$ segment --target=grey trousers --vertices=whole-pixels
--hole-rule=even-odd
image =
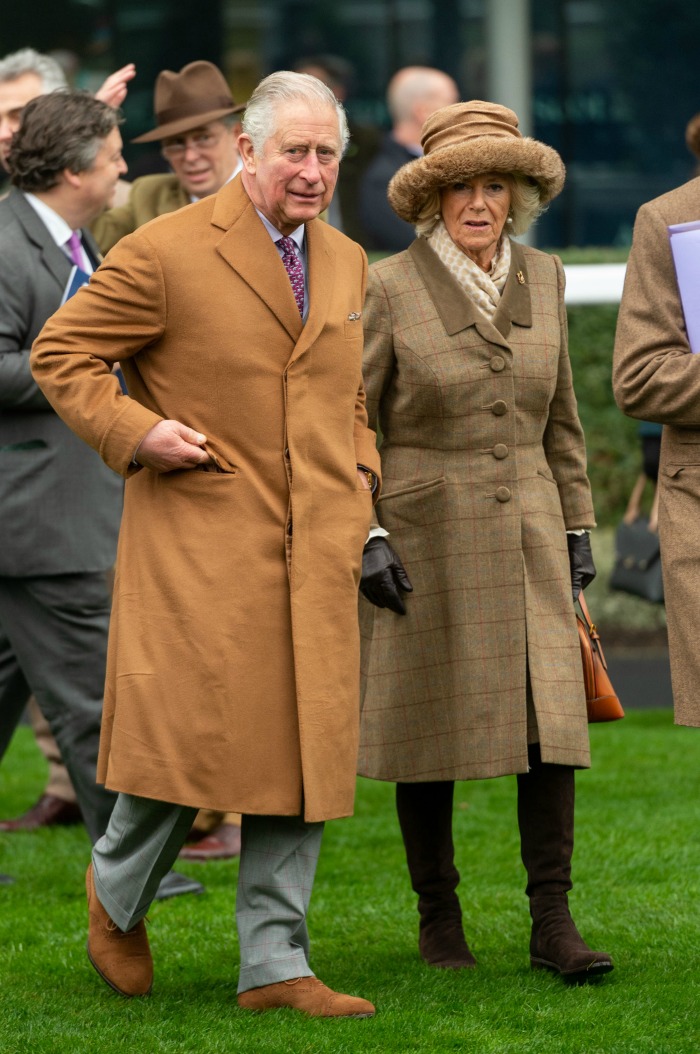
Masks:
[[[4,755],[29,697],[33,693],[57,743],[71,778],[90,838],[94,842],[104,833],[116,796],[95,782],[102,712],[107,642],[111,601],[105,572],[22,578],[0,577],[0,759]]]
[[[240,952],[238,992],[301,976],[314,976],[309,964],[309,941],[306,918],[316,870],[324,823],[306,823],[301,817],[242,816],[242,842],[236,903],[236,915]],[[184,842],[197,809],[119,793],[106,833],[93,848],[93,871],[97,896],[109,915],[121,930],[130,930],[146,913],[162,877],[170,870]]]

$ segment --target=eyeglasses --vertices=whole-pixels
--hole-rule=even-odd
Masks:
[[[184,136],[175,137],[164,141],[161,150],[162,155],[170,159],[183,157],[189,146],[198,151],[206,151],[216,146],[223,136],[223,132],[203,131]]]

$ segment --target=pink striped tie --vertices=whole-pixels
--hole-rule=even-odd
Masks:
[[[296,252],[294,240],[290,237],[284,237],[278,240],[277,245],[283,250],[282,261],[289,276],[296,302],[302,317],[304,312],[304,273],[302,264]]]

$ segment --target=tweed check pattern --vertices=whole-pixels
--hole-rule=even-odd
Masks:
[[[304,312],[304,275],[303,266],[298,256],[294,240],[290,237],[283,237],[277,241],[277,245],[282,249],[282,261],[289,276],[297,306],[302,317]]]
[[[686,329],[668,237],[668,225],[694,221],[700,214],[700,179],[696,179],[642,206],[637,216],[617,326],[613,367],[613,389],[620,409],[636,418],[664,423],[659,476],[659,522],[675,718],[676,723],[700,728],[700,651],[697,646],[697,629],[700,600],[700,483],[700,356],[690,354]]]
[[[381,426],[383,486],[376,513],[415,586],[404,618],[360,600],[362,643],[362,694],[360,774],[378,779],[416,781],[483,778],[527,770],[527,670],[543,761],[581,766],[590,764],[580,653],[571,596],[566,530],[595,524],[567,349],[563,268],[554,257],[511,243],[511,270],[493,321],[482,314],[422,238],[406,252],[372,265],[364,313],[365,347],[364,376],[370,427]]]

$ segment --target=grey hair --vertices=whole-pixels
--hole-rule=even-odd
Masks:
[[[40,78],[45,94],[55,90],[68,88],[65,75],[61,67],[54,59],[31,48],[26,47],[10,54],[0,60],[0,83],[13,81],[28,73],[34,74]]]
[[[536,219],[547,209],[542,203],[540,186],[532,179],[517,172],[503,174],[509,181],[511,192],[511,202],[507,224],[507,233],[515,236],[525,233]],[[436,189],[426,199],[419,213],[415,228],[417,236],[427,238],[433,231],[441,216],[440,189]]]
[[[350,139],[345,110],[331,90],[321,81],[311,75],[289,71],[277,71],[264,78],[254,91],[247,105],[242,121],[243,131],[249,136],[256,153],[262,153],[265,143],[275,131],[277,107],[284,102],[302,101],[313,107],[329,107],[334,109],[337,115],[342,156]]]

